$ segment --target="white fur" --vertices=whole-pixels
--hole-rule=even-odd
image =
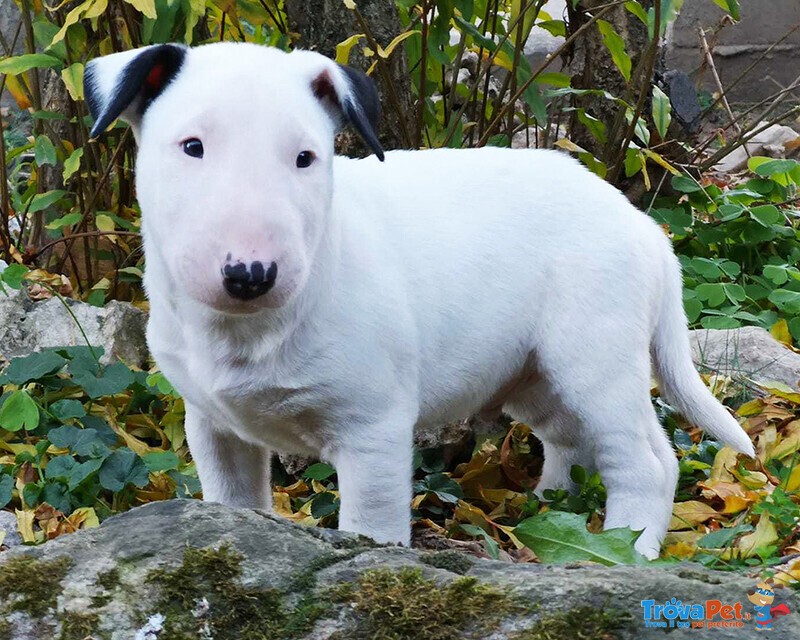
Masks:
[[[186,430],[206,499],[255,507],[269,507],[269,456],[275,450],[318,456],[337,467],[341,494],[340,528],[365,534],[379,541],[408,544],[413,430],[497,406],[531,425],[544,443],[546,460],[540,489],[570,485],[569,467],[576,462],[600,472],[608,491],[606,526],[644,529],[636,548],[650,557],[657,555],[669,520],[678,470],[676,458],[650,403],[651,352],[666,394],[688,418],[740,451],[752,455],[753,446],[734,418],[706,390],[691,362],[678,263],[662,230],[612,187],[560,152],[497,149],[390,152],[384,162],[333,157],[334,120],[309,89],[312,80],[326,68],[344,93],[349,89],[331,61],[310,52],[285,53],[252,45],[216,44],[190,50],[181,72],[134,125],[139,143],[137,178],[147,261],[145,282],[151,306],[147,340],[160,367],[187,400]],[[278,262],[277,286],[265,296],[244,304],[226,296],[219,271],[229,252],[238,257]],[[206,156],[201,160],[182,154],[179,141],[192,136],[202,139]],[[309,148],[319,157],[309,169],[295,168],[296,155]],[[114,55],[93,64],[112,68]]]

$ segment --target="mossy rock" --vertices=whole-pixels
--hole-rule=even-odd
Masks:
[[[192,640],[246,638],[250,640],[473,640],[549,640],[575,638],[590,640],[634,640],[652,635],[643,624],[641,600],[661,602],[677,596],[684,602],[741,601],[750,612],[745,593],[755,584],[752,578],[709,571],[698,566],[632,567],[516,565],[443,553],[430,554],[391,546],[376,546],[350,534],[306,529],[256,511],[188,500],[149,504],[105,521],[100,528],[59,537],[38,547],[17,548],[0,554],[0,640],[132,640],[143,628],[158,628],[157,640]],[[779,619],[770,634],[771,640],[800,638],[799,600],[792,590],[780,590],[775,604],[785,602],[793,613]],[[750,631],[737,628],[674,630],[670,638],[737,640]]]

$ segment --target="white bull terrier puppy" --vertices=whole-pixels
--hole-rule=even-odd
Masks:
[[[101,57],[87,65],[86,92],[98,136],[118,116],[131,124],[138,143],[136,179],[146,257],[145,284],[151,307],[147,341],[160,368],[185,398],[187,438],[207,500],[249,507],[270,508],[270,456],[274,450],[317,456],[336,466],[341,494],[340,527],[384,542],[409,544],[413,431],[488,409],[501,409],[532,426],[544,444],[545,464],[538,490],[570,486],[571,465],[599,470],[608,492],[605,526],[643,530],[635,548],[655,558],[668,525],[678,473],[677,459],[650,403],[651,359],[667,398],[692,422],[742,453],[753,455],[752,443],[737,422],[705,387],[691,361],[679,264],[663,231],[619,192],[562,152],[506,149],[395,151],[384,155],[374,131],[379,109],[375,87],[366,76],[310,51],[285,52],[249,44],[218,43],[195,48],[161,45]],[[334,156],[334,134],[344,122],[353,125],[378,156],[357,160]]]

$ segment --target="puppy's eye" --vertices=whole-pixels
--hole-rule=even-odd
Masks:
[[[310,166],[314,160],[315,156],[313,152],[305,150],[298,154],[296,161],[296,166],[299,168],[306,168]]]
[[[185,154],[195,158],[202,158],[204,154],[203,144],[198,138],[190,138],[182,142],[182,149]]]

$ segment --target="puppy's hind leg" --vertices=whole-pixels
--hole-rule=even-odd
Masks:
[[[541,403],[538,407],[535,399],[525,403],[517,401],[504,405],[504,410],[515,419],[530,426],[535,436],[541,440],[544,448],[544,462],[541,477],[533,492],[540,498],[544,498],[544,492],[548,490],[564,489],[574,494],[578,494],[579,488],[571,478],[572,466],[579,465],[590,472],[594,472],[594,462],[592,452],[581,443],[578,430],[580,426],[578,418],[571,414],[562,406],[554,409],[554,398],[549,398],[547,402],[548,409],[544,411]]]

